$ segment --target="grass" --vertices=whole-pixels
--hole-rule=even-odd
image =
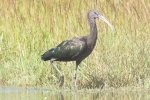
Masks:
[[[103,22],[101,20],[97,20],[98,32],[98,40],[95,48],[91,55],[87,58],[80,64],[79,69],[77,73],[77,80],[78,88],[101,88],[105,83],[105,86],[119,88],[117,87],[136,86],[143,86],[149,89],[150,85],[149,83],[150,71],[150,25],[150,0],[139,1],[141,0],[128,0],[124,1],[120,0],[116,0],[110,1],[111,0],[92,1],[82,0],[84,1],[77,0],[73,1],[69,0],[49,0],[51,1],[43,0],[26,1],[16,0],[2,0],[0,3],[0,49],[0,83],[4,84],[24,86],[54,86],[58,85],[59,78],[59,74],[55,70],[48,62],[41,61],[40,56],[47,50],[55,46],[64,40],[73,37],[85,35],[89,33],[89,26],[87,20],[87,13],[90,9],[94,8],[100,11],[101,14],[106,17],[109,21],[115,28],[115,32],[112,32],[108,26]],[[65,77],[65,82],[64,86],[69,87],[73,87],[73,74],[75,66],[75,62],[67,62],[69,63],[61,62],[55,62]]]

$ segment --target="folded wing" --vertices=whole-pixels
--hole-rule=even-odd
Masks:
[[[50,60],[52,59],[56,60],[60,61],[58,60],[65,61],[70,61],[72,60],[77,56],[84,50],[86,46],[85,39],[82,37],[78,38],[74,38],[64,41],[54,48],[51,49],[43,54],[42,57],[43,60]]]

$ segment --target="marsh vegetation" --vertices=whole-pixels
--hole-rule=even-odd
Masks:
[[[55,46],[64,40],[70,38],[84,35],[89,34],[89,27],[87,19],[87,13],[90,9],[94,8],[100,11],[101,14],[108,19],[111,24],[115,27],[115,32],[112,32],[108,26],[101,20],[97,20],[98,32],[98,40],[95,48],[91,55],[87,58],[80,64],[77,76],[77,82],[78,88],[98,88],[104,85],[104,83],[106,87],[114,87],[139,86],[149,88],[150,86],[150,18],[150,1],[146,0],[140,1],[142,0],[98,0],[93,1],[87,0],[41,0],[28,0],[24,1],[20,0],[1,0],[0,3],[0,72],[0,84],[8,84],[22,86],[53,86],[58,85],[59,78],[59,74],[55,70],[50,64],[49,62],[45,62],[41,61],[41,55],[47,50]],[[56,64],[64,75],[65,79],[64,86],[67,87],[73,87],[73,72],[75,68],[75,62],[58,62],[54,64]]]

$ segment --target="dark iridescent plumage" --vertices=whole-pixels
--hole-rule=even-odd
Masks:
[[[87,57],[91,53],[95,46],[97,38],[97,31],[96,20],[94,19],[98,18],[102,19],[104,21],[113,29],[112,25],[97,11],[97,10],[93,9],[88,12],[88,19],[90,26],[90,34],[85,36],[79,37],[77,37],[64,41],[54,48],[53,48],[46,52],[40,57],[45,61],[50,60],[51,63],[60,75],[60,79],[61,81],[60,86],[62,86],[64,82],[64,77],[62,73],[59,70],[56,65],[53,64],[53,61],[76,61],[76,66],[75,70],[74,75],[75,82],[74,83],[76,88],[76,73],[78,66],[83,59]]]
[[[86,47],[86,43],[84,41],[86,40],[83,38],[74,38],[64,41],[54,48],[51,49],[46,52],[42,55],[42,59],[45,61],[53,59],[53,60],[58,61],[75,61],[77,60],[77,56],[81,53],[82,53],[82,52]]]

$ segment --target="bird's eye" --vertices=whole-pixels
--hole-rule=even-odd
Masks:
[[[99,14],[97,12],[93,12],[97,15]]]

